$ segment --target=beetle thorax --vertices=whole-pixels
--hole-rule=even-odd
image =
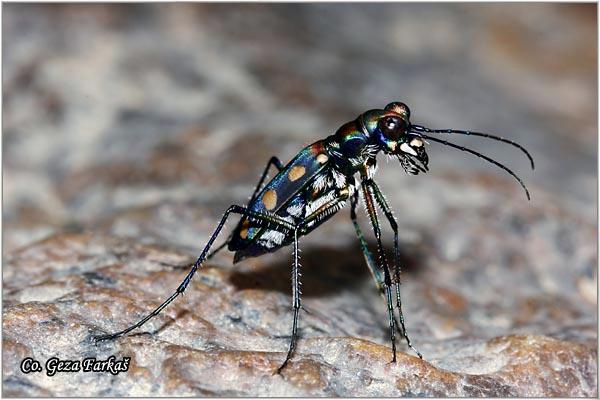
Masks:
[[[358,172],[371,176],[375,171],[376,167],[376,163],[375,159],[380,150],[379,146],[373,143],[369,135],[359,126],[358,121],[351,121],[342,126],[333,136],[330,136],[328,143],[329,151],[335,161],[337,167],[348,175],[353,175]]]

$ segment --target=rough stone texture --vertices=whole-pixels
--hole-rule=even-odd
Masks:
[[[8,396],[241,396],[597,396],[596,59],[596,5],[440,5],[436,4],[310,5],[28,5],[8,4],[3,6],[4,75],[3,395]],[[301,242],[304,302],[298,352],[282,376],[272,375],[285,356],[290,326],[290,249],[231,266],[231,255],[224,252],[205,265],[182,297],[136,334],[95,347],[92,335],[121,329],[141,317],[168,296],[188,271],[173,266],[191,261],[201,249],[226,206],[245,201],[269,156],[276,154],[286,161],[305,144],[325,136],[363,110],[395,100],[410,103],[414,121],[434,127],[471,128],[501,134],[521,142],[533,153],[538,168],[531,174],[522,155],[506,146],[470,138],[454,138],[504,162],[524,177],[533,195],[530,203],[504,172],[453,149],[430,145],[431,173],[416,177],[404,175],[396,162],[382,162],[377,178],[400,221],[403,270],[403,304],[410,335],[426,359],[421,361],[401,343],[397,363],[392,365],[385,309],[364,264],[345,210]],[[132,356],[131,370],[116,376],[101,373],[23,374],[18,369],[23,357],[81,359]],[[386,246],[391,252],[391,235],[386,226]]]

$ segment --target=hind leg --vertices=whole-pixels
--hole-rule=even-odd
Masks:
[[[277,230],[287,234],[296,228],[293,225],[286,221],[273,215],[262,214],[237,205],[232,205],[227,209],[203,250],[188,274],[171,296],[153,311],[136,323],[121,331],[112,334],[102,335],[95,338],[96,342],[115,339],[126,334],[135,329],[140,327],[157,315],[181,294],[183,294],[196,272],[205,260],[210,249],[214,243],[228,218],[232,214],[240,214],[254,219],[270,229]]]
[[[279,171],[283,170],[283,166],[280,160],[276,156],[272,156],[267,163],[259,180],[248,203],[249,205],[253,201],[261,189],[268,175],[269,170],[272,164]],[[226,247],[231,239],[231,235],[229,235],[225,241],[218,246],[206,256],[205,261],[210,259]],[[186,268],[190,267],[193,263],[189,262],[181,264],[171,264],[160,262],[160,264],[170,266],[177,269]]]
[[[272,156],[267,163],[263,172],[248,202],[249,205],[254,201],[257,195],[261,190],[266,179],[271,165],[274,165],[279,172],[284,168],[281,162],[276,156]],[[206,260],[210,259],[228,245],[231,239],[231,233],[224,242],[215,248],[212,252],[207,255]]]

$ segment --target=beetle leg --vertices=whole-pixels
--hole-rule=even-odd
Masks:
[[[383,279],[370,251],[359,224],[358,223],[356,212],[356,207],[358,204],[358,191],[356,191],[351,200],[351,219],[355,229],[355,231],[360,243],[361,249],[365,258],[368,268],[375,281],[377,289],[384,300],[386,300]],[[403,335],[403,331],[401,330],[400,325],[396,319],[396,315],[393,316],[396,328],[399,334]]]
[[[292,273],[292,287],[293,295],[292,299],[293,315],[292,335],[288,351],[285,359],[281,366],[276,370],[277,374],[280,374],[283,369],[291,358],[295,350],[297,339],[297,332],[299,311],[301,307],[301,300],[300,283],[299,278],[300,274],[299,267],[300,269],[298,250],[298,227],[294,231],[293,254],[294,259]]]
[[[292,286],[293,294],[292,305],[294,314],[293,315],[292,335],[290,344],[286,358],[281,366],[277,369],[276,373],[280,374],[283,369],[291,358],[295,350],[297,339],[297,331],[299,311],[302,307],[301,303],[300,276],[300,268],[298,248],[298,235],[302,234],[303,230],[311,222],[327,216],[333,208],[334,211],[342,202],[347,200],[349,194],[343,194],[320,207],[307,217],[294,228],[294,261],[292,273]]]
[[[277,168],[278,171],[281,171],[284,167],[280,160],[276,156],[272,156],[269,160],[253,193],[250,199],[249,204],[253,202],[261,189],[267,177],[270,166],[273,165]]]
[[[394,243],[395,265],[394,273],[395,277],[396,300],[397,307],[399,314],[400,322],[402,329],[402,334],[404,337],[409,348],[410,348],[422,359],[422,354],[417,349],[413,347],[405,326],[405,323],[402,309],[400,285],[401,285],[400,278],[401,266],[399,256],[399,251],[398,228],[397,222],[386,200],[375,181],[370,180],[366,183],[372,188],[377,204],[379,205],[386,216],[394,233]]]
[[[274,165],[279,172],[283,169],[283,165],[280,160],[276,156],[272,156],[267,163],[263,172],[258,182],[248,203],[251,204],[255,199],[260,190],[261,190],[265,180],[266,180],[271,165]],[[206,260],[210,259],[229,244],[230,239],[231,241],[232,234],[230,234],[225,241],[206,256]]]
[[[360,243],[361,249],[365,258],[368,267],[375,281],[378,290],[383,294],[384,289],[383,286],[383,281],[379,271],[376,266],[361,229],[358,223],[356,212],[356,207],[358,203],[358,190],[353,196],[351,200],[351,220],[355,229],[355,231]]]
[[[377,242],[378,251],[384,273],[384,277],[383,281],[387,304],[390,330],[390,337],[392,344],[393,357],[392,362],[396,362],[395,325],[395,318],[393,310],[393,304],[391,290],[392,283],[390,273],[385,254],[381,240],[381,232],[378,220],[372,192],[367,180],[363,180],[362,185],[364,199],[371,223]]]
[[[135,324],[121,331],[111,334],[102,335],[95,338],[96,342],[115,339],[130,332],[131,331],[144,325],[147,321],[156,316],[166,307],[181,294],[183,294],[195,273],[205,260],[208,253],[211,247],[221,231],[229,215],[234,214],[239,214],[250,217],[263,224],[265,228],[279,231],[286,234],[295,229],[291,223],[274,215],[263,214],[237,205],[232,205],[227,209],[217,227],[211,236],[205,247],[187,275],[172,295],[153,311]]]

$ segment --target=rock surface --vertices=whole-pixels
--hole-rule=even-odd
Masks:
[[[597,396],[597,285],[596,110],[595,5],[416,5],[412,4],[330,5],[31,5],[6,4],[4,10],[4,123],[3,396]],[[268,158],[274,154],[287,161],[306,143],[319,139],[367,108],[382,106],[394,99],[410,103],[415,121],[434,127],[472,128],[498,133],[525,144],[538,163],[533,174],[520,154],[504,146],[468,138],[453,138],[504,162],[525,178],[533,197],[528,203],[516,184],[501,171],[450,149],[430,146],[431,174],[415,177],[404,175],[396,163],[382,161],[377,179],[401,222],[403,305],[409,334],[425,360],[420,360],[400,341],[397,363],[392,365],[385,306],[366,268],[345,209],[302,242],[303,304],[297,353],[281,376],[272,374],[285,357],[291,325],[290,296],[290,248],[231,266],[232,256],[224,251],[202,267],[183,296],[136,333],[113,342],[93,343],[92,336],[122,329],[152,310],[175,289],[188,271],[178,266],[194,261],[228,204],[244,202]],[[103,359],[131,357],[130,370],[115,376],[108,373],[21,373],[22,359]],[[386,247],[391,252],[391,234],[385,227]]]

